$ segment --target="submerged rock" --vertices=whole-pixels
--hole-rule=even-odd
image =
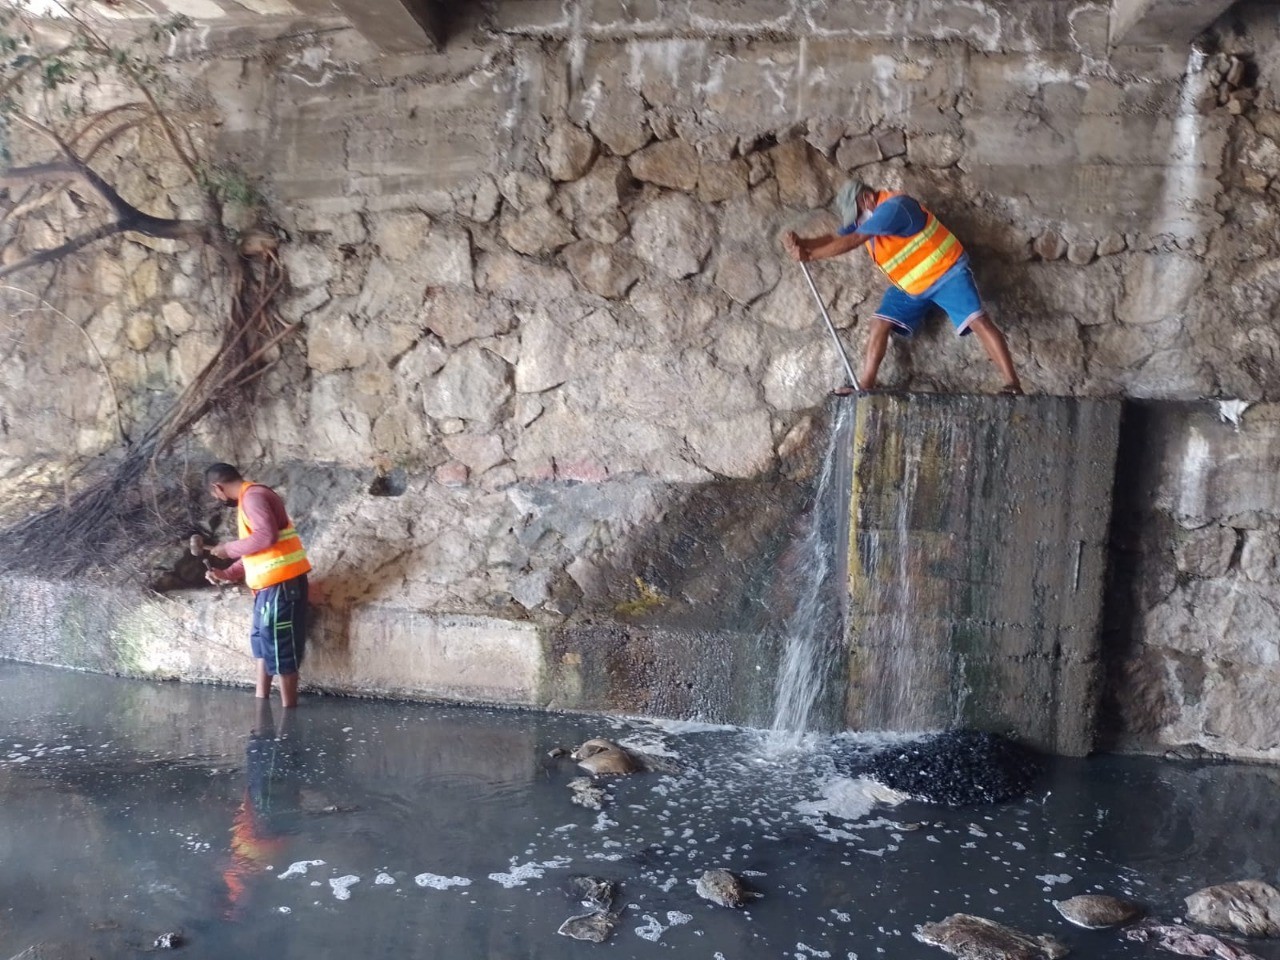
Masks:
[[[1185,898],[1189,919],[1214,929],[1227,930],[1254,937],[1280,937],[1280,890],[1260,880],[1248,880],[1206,887]]]
[[[969,731],[955,731],[927,737],[892,747],[873,756],[860,774],[919,800],[951,806],[962,806],[1006,801],[1024,796],[1043,768],[1035,754],[1011,740],[995,734]]]
[[[590,913],[568,918],[559,926],[557,933],[574,939],[595,942],[604,942],[609,936],[617,922],[617,915],[602,911],[595,911]]]
[[[1123,925],[1137,919],[1142,913],[1141,908],[1130,902],[1106,895],[1085,894],[1077,896],[1061,901],[1054,901],[1054,905],[1062,916],[1073,924],[1088,929],[1101,929]]]
[[[616,892],[616,885],[611,881],[600,878],[582,875],[569,877],[566,886],[567,891],[571,897],[586,906],[594,908],[599,911],[607,911],[611,909]]]
[[[746,890],[740,878],[726,869],[712,869],[704,872],[696,883],[695,889],[699,896],[721,906],[731,908],[741,908],[749,897],[755,896]]]
[[[918,927],[914,933],[915,938],[924,943],[938,947],[962,960],[1056,960],[1067,955],[1069,951],[1063,944],[1049,936],[1033,937],[983,918],[964,914],[955,914],[940,922],[924,924]]]
[[[1218,960],[1262,960],[1254,954],[1235,944],[1229,943],[1209,934],[1198,933],[1180,925],[1148,923],[1125,930],[1125,937],[1132,941],[1152,944],[1169,952],[1185,956],[1218,958]]]
[[[604,789],[594,784],[588,777],[578,777],[569,781],[568,785],[572,793],[571,801],[576,804],[594,810],[602,810],[606,794]]]
[[[642,767],[628,751],[612,741],[601,738],[595,738],[587,741],[572,752],[571,757],[581,767],[596,775],[626,775],[640,771]]]

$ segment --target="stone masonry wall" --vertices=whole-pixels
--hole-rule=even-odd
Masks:
[[[847,174],[915,192],[959,234],[1031,391],[1059,394],[1280,399],[1277,320],[1280,286],[1280,27],[1265,3],[1243,5],[1217,30],[1218,53],[1109,48],[1105,2],[758,3],[723,0],[511,0],[493,5],[439,55],[380,57],[351,30],[278,38],[248,30],[200,30],[174,39],[171,64],[195,134],[261,178],[283,228],[291,285],[284,318],[305,321],[247,416],[210,418],[187,453],[230,459],[286,486],[335,608],[382,607],[422,614],[475,614],[559,626],[574,616],[651,596],[650,586],[600,577],[695,489],[794,475],[823,397],[841,374],[797,269],[779,255],[780,232],[829,230],[828,200]],[[20,285],[54,298],[61,316],[3,290],[11,336],[0,349],[0,434],[7,504],[60,487],[68,465],[110,450],[185,385],[216,346],[220,307],[198,281],[201,250],[125,237]],[[940,320],[916,343],[892,345],[884,385],[926,390],[989,390],[996,378],[975,342],[955,340]],[[818,283],[855,350],[884,283],[863,256],[814,268]],[[112,173],[125,196],[156,213],[195,215],[197,200],[165,163],[141,169],[119,150]],[[6,261],[54,241],[78,212],[69,201],[4,232]],[[393,468],[402,496],[369,496],[375,463]],[[327,487],[315,463],[363,479]],[[1230,53],[1247,59],[1227,98]]]
[[[1280,759],[1280,407],[1270,402],[1240,409],[1244,405],[1135,406],[1121,431],[1121,478],[1117,485],[1113,564],[1118,575],[1106,648],[1111,653],[1113,745],[1142,749],[1193,746],[1214,753],[1272,760]]]

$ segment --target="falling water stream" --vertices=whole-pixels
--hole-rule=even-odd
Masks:
[[[807,525],[799,551],[797,576],[799,593],[796,605],[785,624],[783,653],[776,685],[774,717],[771,726],[779,742],[794,744],[813,725],[815,710],[826,688],[834,651],[839,649],[848,520],[846,508],[851,460],[850,430],[854,421],[855,400],[841,402],[833,419]]]

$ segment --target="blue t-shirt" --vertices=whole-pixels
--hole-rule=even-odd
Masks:
[[[923,230],[927,223],[927,216],[917,200],[905,195],[900,195],[891,198],[878,205],[866,222],[859,226],[855,224],[839,228],[839,235],[846,236],[856,233],[865,236],[911,237]],[[955,276],[968,268],[969,259],[966,251],[955,264],[927,290],[920,294],[920,298],[926,298]]]
[[[915,235],[925,228],[927,221],[925,212],[916,200],[906,195],[898,195],[879,204],[865,223],[861,225],[853,224],[839,228],[840,236],[847,236],[855,233],[866,236],[884,236],[907,237]]]

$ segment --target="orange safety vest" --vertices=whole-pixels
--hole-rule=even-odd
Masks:
[[[878,236],[871,239],[868,247],[873,260],[890,281],[910,295],[921,295],[941,278],[964,255],[964,250],[955,236],[929,211],[921,205],[926,217],[926,225],[920,232],[908,237]],[[898,192],[882,191],[877,194],[877,205],[902,194]]]
[[[243,557],[246,584],[253,590],[259,590],[285,581],[309,572],[312,568],[296,530],[290,521],[288,526],[279,531],[276,542],[264,550]],[[239,539],[251,536],[252,531],[242,506],[245,489],[258,485],[246,481],[241,490],[237,512]]]

